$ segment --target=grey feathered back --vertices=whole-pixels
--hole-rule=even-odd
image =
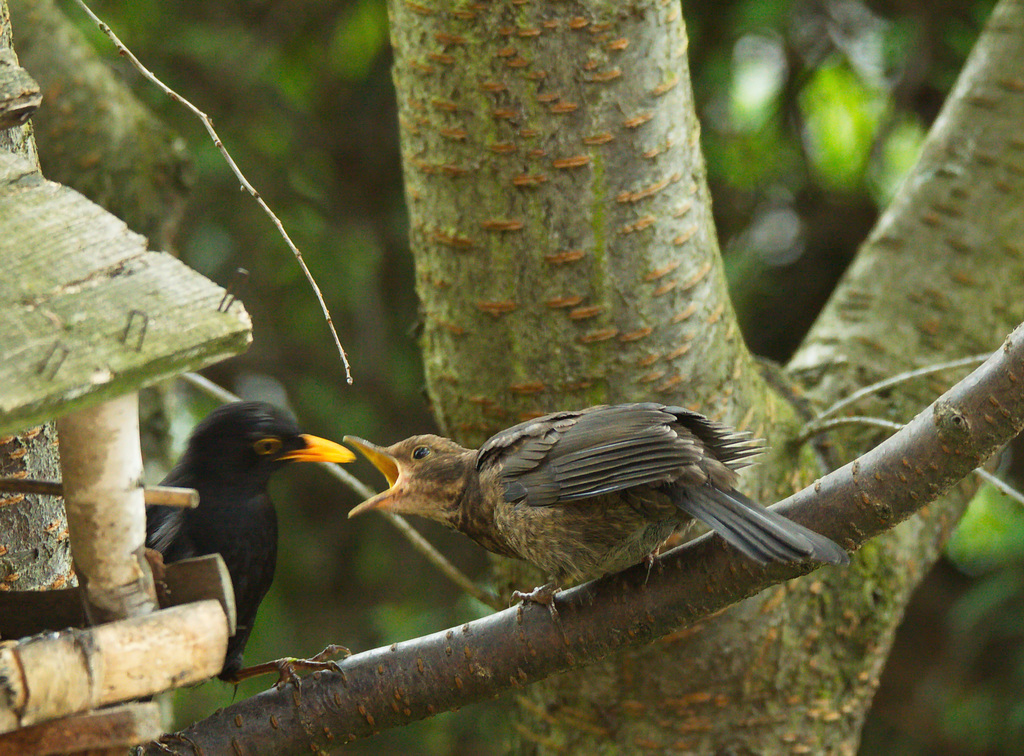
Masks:
[[[761,451],[761,445],[751,442],[747,436],[689,410],[650,402],[610,406],[604,405],[573,412],[556,413],[516,425],[490,438],[478,451],[477,470],[488,464],[500,464],[500,477],[505,484],[505,501],[548,507],[556,502],[583,499],[638,486],[669,482],[692,477],[696,483],[710,474],[715,477],[749,464],[749,459]]]

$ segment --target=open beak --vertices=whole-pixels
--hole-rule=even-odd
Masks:
[[[357,458],[350,450],[332,441],[304,433],[301,438],[306,442],[306,447],[282,455],[281,460],[308,462],[327,462],[344,463],[353,461]]]
[[[395,491],[394,487],[400,476],[401,472],[396,460],[384,449],[358,437],[345,436],[344,441],[362,453],[386,478],[389,486],[387,490],[359,504],[348,513],[349,519],[372,509],[388,510],[393,495]]]

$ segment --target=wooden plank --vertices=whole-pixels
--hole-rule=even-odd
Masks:
[[[85,629],[71,629],[56,633],[46,633],[15,642],[0,643],[0,733],[113,704],[149,696],[162,691],[203,681],[222,671],[228,638],[227,620],[218,601],[201,601]]]
[[[23,638],[47,631],[55,631],[71,627],[84,627],[88,624],[85,614],[81,587],[72,587],[63,589],[39,591],[18,591],[0,592],[0,638],[5,639]]]
[[[234,635],[236,631],[236,610],[232,582],[225,563],[219,554],[214,554],[180,561],[165,566],[165,574],[158,580],[157,590],[161,606],[175,606],[210,599],[219,601],[228,620],[229,635]]]
[[[49,756],[53,754],[72,753],[101,748],[133,746],[157,739],[162,734],[161,719],[158,705],[152,702],[119,705],[47,722],[0,735],[0,756],[24,756],[29,753],[38,756]]]
[[[129,230],[124,223],[72,190],[42,178],[28,162],[7,153],[0,153],[0,267],[5,272],[0,278],[0,433],[15,431],[220,360],[245,350],[251,340],[251,322],[240,302],[220,308],[226,291],[166,253],[147,251],[145,238]]]
[[[56,631],[71,627],[86,627],[88,623],[85,614],[80,587],[43,591],[14,591],[0,592],[0,638],[9,639],[22,638],[46,631]],[[219,602],[228,620],[228,635],[236,633],[236,614],[233,590],[227,567],[218,553],[165,565],[163,576],[157,578],[157,592],[161,609],[209,599]]]

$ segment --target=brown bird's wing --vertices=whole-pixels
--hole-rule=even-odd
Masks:
[[[703,452],[692,434],[672,428],[678,421],[676,412],[693,413],[653,403],[593,407],[577,412],[565,412],[547,416],[512,427],[493,437],[480,448],[477,469],[492,464],[500,466],[500,478],[505,485],[505,501],[524,501],[532,506],[547,506],[560,501],[588,498],[637,486],[671,481],[700,460]]]
[[[750,459],[764,449],[759,442],[753,442],[746,436],[696,413],[676,407],[666,409],[676,416],[678,424],[694,435],[715,460],[724,464],[727,470],[713,463],[705,466],[713,485],[679,485],[672,487],[671,494],[676,505],[690,516],[706,524],[727,541],[749,557],[763,564],[774,561],[791,562],[811,560],[835,564],[847,564],[850,558],[841,547],[831,540],[753,501],[733,488],[734,471],[750,464]]]
[[[683,408],[650,403],[598,407],[546,416],[515,426],[491,438],[478,452],[477,469],[496,468],[506,501],[541,507],[564,501],[585,499],[639,486],[658,486],[683,513],[707,524],[728,542],[757,562],[814,560],[839,564],[849,562],[845,551],[832,541],[756,503],[734,489],[735,470],[748,464],[763,448],[745,435]]]
[[[725,425],[715,422],[700,414],[680,407],[664,407],[665,411],[673,415],[676,423],[692,433],[711,453],[713,457],[733,470],[741,469],[751,464],[751,458],[758,455],[765,449],[761,441],[751,439],[750,434],[737,431]]]

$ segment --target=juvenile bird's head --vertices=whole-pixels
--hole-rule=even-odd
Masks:
[[[475,453],[448,439],[433,435],[412,436],[385,449],[357,437],[346,436],[344,441],[359,451],[383,473],[389,485],[387,490],[361,503],[349,512],[349,518],[370,510],[378,510],[404,515],[418,515],[449,525],[453,524],[467,480],[467,474],[473,470]]]

